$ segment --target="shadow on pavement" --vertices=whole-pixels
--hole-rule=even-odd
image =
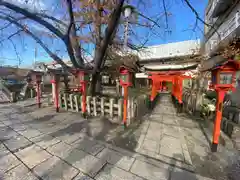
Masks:
[[[106,149],[106,146],[102,146],[96,153],[91,151],[93,147],[97,147],[95,143],[98,143],[99,141],[90,140],[92,138],[125,148],[133,150],[137,145],[137,141],[133,135],[134,131],[140,126],[131,126],[125,130],[121,126],[114,124],[103,118],[101,119],[90,119],[79,122],[75,122],[71,124],[65,128],[61,129],[49,134],[50,136],[61,139],[62,136],[67,135],[73,136],[78,134],[83,136],[71,143],[74,148],[69,151],[63,159],[69,164],[73,165],[74,167],[79,168],[82,172],[86,173],[93,178],[101,170],[106,167],[110,172],[112,166],[108,166],[111,164],[113,165],[118,163],[123,157],[122,155],[113,150]],[[58,167],[58,163],[55,163],[54,168]],[[115,152],[115,155],[110,154]],[[62,178],[60,177],[53,177],[56,178]],[[89,165],[85,165],[86,162]],[[46,174],[42,176],[47,176]],[[101,145],[100,143],[98,147]],[[105,152],[109,151],[109,153]]]
[[[170,163],[173,166],[169,166],[168,171],[169,169],[170,175],[169,179],[172,180],[200,180],[193,172],[187,171],[180,168],[176,165],[176,161],[173,159],[176,159],[181,158],[181,154],[174,154]]]

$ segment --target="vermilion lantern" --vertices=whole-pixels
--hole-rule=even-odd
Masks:
[[[211,80],[212,78],[211,87],[215,90],[217,94],[216,113],[214,127],[213,139],[212,146],[212,151],[216,153],[217,149],[220,133],[222,114],[223,103],[224,97],[226,92],[231,90],[233,91],[235,90],[236,82],[236,71],[240,69],[240,65],[237,61],[231,60],[226,61],[226,62],[211,69],[212,75]]]
[[[80,83],[84,83],[88,81],[89,81],[89,75],[83,71],[80,71],[79,74]]]
[[[89,80],[89,76],[86,72],[82,71],[79,71],[79,74],[78,74],[80,82],[82,89],[81,87],[82,91],[81,89],[82,95],[82,112],[84,117],[86,117],[86,102],[87,88],[87,84]]]
[[[126,68],[122,67],[120,69],[120,85],[123,86],[132,86],[132,83],[131,74]]]
[[[238,63],[236,61],[232,60],[228,60],[228,61],[221,65],[217,66],[212,69],[211,68],[212,75],[211,79],[212,81],[210,86],[216,90],[221,89],[226,91],[233,90],[235,89],[236,83],[236,71],[240,68]]]
[[[128,87],[132,85],[131,75],[129,71],[129,70],[124,67],[120,67],[120,84],[123,88],[124,92],[124,98],[123,115],[123,124],[125,128],[127,125],[127,111],[128,95]]]
[[[39,109],[41,106],[41,99],[40,101],[41,93],[41,89],[40,85],[42,81],[42,73],[40,72],[34,72],[36,71],[32,72],[32,78],[34,82],[35,80],[36,84],[37,99],[37,102]]]
[[[36,81],[37,83],[41,83],[42,81],[42,76],[38,74],[36,76]]]
[[[32,72],[32,74],[31,78],[34,82],[39,83],[43,82],[42,81],[42,73],[40,72]]]

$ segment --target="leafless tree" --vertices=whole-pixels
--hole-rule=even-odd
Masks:
[[[62,44],[63,49],[57,49],[63,51],[65,49],[74,67],[91,73],[93,77],[93,88],[92,92],[95,92],[95,85],[98,81],[99,73],[103,67],[107,56],[108,49],[120,50],[123,44],[123,35],[124,19],[121,15],[125,5],[125,0],[73,0],[65,0],[59,1],[51,11],[39,8],[32,8],[33,4],[31,4],[27,1],[22,1],[22,3],[16,3],[12,0],[0,0],[0,20],[3,24],[0,28],[1,33],[10,32],[0,38],[1,45],[6,40],[10,41],[14,48],[18,58],[18,53],[15,45],[12,39],[17,37],[22,41],[24,35],[27,35],[34,39],[46,52],[51,58],[62,66],[65,70],[72,71],[72,68],[65,64],[62,57],[49,45],[49,38],[55,40],[58,44]],[[140,1],[132,6],[134,11],[134,15],[130,20],[130,37],[128,43],[129,48],[137,50],[144,47],[152,35],[160,37],[165,36],[160,32],[170,31],[169,21],[172,14],[168,10],[168,6],[167,1],[163,0],[159,2],[162,8],[158,13],[149,18],[141,9],[151,9],[150,5],[144,1]],[[88,53],[92,56],[93,63],[93,67],[86,66],[87,60],[83,57]],[[147,34],[137,33],[136,28],[147,28]],[[92,52],[88,52],[85,47],[90,44],[93,46]],[[200,19],[195,10],[194,12],[198,20]],[[192,8],[191,4],[187,3],[188,6]]]

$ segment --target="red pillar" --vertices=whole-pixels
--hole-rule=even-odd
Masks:
[[[183,80],[180,76],[179,78],[179,81],[178,86],[179,84],[178,95],[178,100],[181,105],[182,103],[182,98],[183,84]]]
[[[155,98],[157,89],[156,86],[155,82],[153,80],[152,87],[151,96],[150,100],[153,101]]]
[[[83,84],[82,82],[82,112],[85,117],[86,111],[86,93],[87,85],[85,81]]]
[[[222,116],[222,112],[223,102],[225,94],[225,91],[221,90],[217,90],[217,96],[216,113],[214,127],[213,139],[212,146],[212,152],[216,152],[217,150],[218,143],[220,134],[221,122]]]
[[[177,78],[173,77],[172,82],[172,96],[175,97],[176,96],[175,91],[176,93],[176,79]]]
[[[54,105],[55,103],[55,83],[56,83],[54,79],[51,80],[52,88],[52,98]]]
[[[54,79],[52,81],[52,87],[54,91],[53,90],[54,94],[53,97],[54,103],[56,110],[56,112],[59,112],[59,98],[58,87],[58,83],[56,79],[56,77],[54,77]]]
[[[127,86],[123,86],[124,90],[124,100],[123,115],[123,122],[125,128],[127,125],[127,111],[128,97],[128,87]]]

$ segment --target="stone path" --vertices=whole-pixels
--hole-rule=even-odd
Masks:
[[[76,113],[65,112],[55,113],[53,108],[49,107],[45,107],[38,109],[34,106],[23,107],[23,104],[7,105],[0,105],[0,179],[7,180],[30,180],[34,179],[55,180],[111,180],[179,180],[183,179],[192,180],[222,179],[225,169],[218,169],[220,165],[225,164],[230,158],[235,159],[236,153],[233,148],[220,145],[220,152],[213,155],[209,152],[208,143],[204,134],[207,130],[206,125],[201,129],[198,123],[187,117],[177,115],[168,95],[163,95],[160,99],[158,104],[150,116],[145,116],[142,120],[135,123],[125,130],[120,126],[113,124],[101,118],[91,118],[86,120]],[[234,172],[232,175],[238,178],[238,174]]]

